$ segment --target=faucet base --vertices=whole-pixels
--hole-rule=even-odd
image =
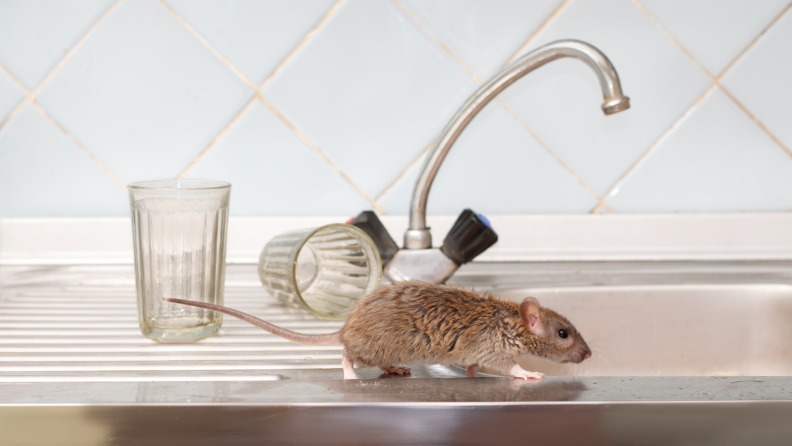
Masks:
[[[404,249],[427,249],[432,247],[432,237],[429,228],[423,229],[409,229],[405,232],[404,239]]]
[[[451,260],[439,249],[434,249],[410,249],[398,251],[385,269],[384,274],[391,282],[397,282],[411,280],[419,280],[431,283],[443,283],[460,267]]]

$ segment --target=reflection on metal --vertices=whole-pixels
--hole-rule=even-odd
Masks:
[[[792,377],[548,377],[539,383],[508,378],[421,378],[382,375],[378,370],[364,369],[359,380],[343,380],[340,373],[317,370],[308,371],[305,380],[298,370],[285,370],[283,374],[297,378],[282,381],[238,382],[217,381],[211,382],[164,382],[160,381],[79,383],[38,383],[34,386],[22,386],[12,383],[0,383],[0,401],[6,405],[54,405],[78,403],[89,405],[134,404],[156,405],[215,404],[264,405],[291,405],[304,406],[334,404],[399,404],[430,403],[434,405],[450,405],[470,403],[507,404],[531,403],[540,405],[681,402],[792,401]],[[443,372],[435,370],[436,376]]]
[[[577,444],[594,445],[637,444],[788,445],[792,434],[792,397],[777,398],[780,388],[789,389],[789,377],[737,382],[732,378],[635,378],[632,382],[610,378],[550,378],[538,385],[509,379],[390,379],[375,380],[291,381],[250,383],[102,383],[91,385],[91,402],[75,405],[52,405],[55,384],[45,384],[39,392],[43,399],[33,404],[0,404],[0,444],[77,444],[84,445],[129,444],[449,444],[461,445],[506,444]],[[127,386],[129,399],[107,397],[115,386]],[[0,384],[0,399],[10,401],[4,385]]]

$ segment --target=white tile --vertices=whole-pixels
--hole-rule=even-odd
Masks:
[[[588,185],[598,194],[604,194],[696,100],[711,84],[710,79],[642,13],[631,2],[622,0],[577,0],[566,7],[528,50],[559,39],[578,39],[589,43],[600,49],[612,62],[619,74],[625,94],[631,98],[632,109],[607,117],[601,112],[602,95],[597,78],[589,67],[577,60],[563,59],[552,62],[531,73],[504,91],[501,95],[514,112]]]
[[[255,85],[260,85],[266,78],[288,55],[311,29],[318,24],[327,11],[332,7],[336,0],[303,0],[296,2],[277,0],[233,0],[229,1],[207,0],[165,0],[169,5],[232,64],[245,74]]]
[[[721,84],[731,93],[789,149],[792,150],[792,89],[792,52],[789,47],[792,42],[792,11],[788,11],[723,78]]]
[[[260,102],[256,101],[198,163],[188,174],[188,178],[214,179],[232,182],[231,215],[242,216],[354,215],[372,206],[327,163],[300,140],[288,127]]]
[[[198,155],[253,95],[252,91],[174,18],[164,7],[153,0],[134,0],[125,2],[115,10],[43,89],[39,96],[39,103],[79,141],[124,182],[175,177]]]
[[[792,157],[779,147],[720,90],[716,89],[645,161],[636,168],[619,188],[615,196],[606,199],[606,203],[616,212],[650,213],[655,212],[717,212],[792,211]]]
[[[424,153],[418,159],[404,174],[405,175],[397,180],[378,197],[377,203],[381,210],[389,215],[408,215],[415,185],[428,154]],[[432,206],[434,193],[434,186],[431,190],[428,206]]]
[[[0,69],[0,126],[4,122],[13,110],[24,99],[26,95],[22,89]]]
[[[764,0],[760,1],[730,0],[639,0],[648,12],[713,75],[719,75],[782,10],[790,2],[787,0]]]
[[[319,147],[370,197],[375,197],[403,171],[439,133],[456,110],[477,86],[466,72],[423,31],[395,2],[388,0],[352,0],[344,3],[264,89],[264,95],[310,140]]]
[[[115,2],[114,0],[3,0],[0,4],[0,62],[30,90],[36,88],[64,56],[87,32]]]
[[[589,213],[599,202],[495,102],[485,108],[469,125],[449,152],[432,185],[428,203],[427,213],[431,215],[455,215],[467,208],[486,214],[538,214]],[[398,183],[384,195],[379,204],[387,214],[404,215],[408,213],[416,179],[423,165],[422,161]]]
[[[0,213],[0,217],[104,217],[129,215],[128,197],[123,188],[118,184],[31,105],[27,103],[0,133]]]
[[[564,0],[536,0],[532,1],[512,0],[489,0],[485,2],[477,0],[402,0],[403,4],[444,44],[483,81],[493,76],[557,8]]]

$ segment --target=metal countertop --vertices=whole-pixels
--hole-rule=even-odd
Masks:
[[[343,444],[525,444],[530,438],[541,444],[792,444],[792,377],[549,377],[539,383],[502,378],[465,378],[462,370],[452,367],[415,367],[412,377],[383,376],[378,369],[359,369],[360,380],[342,381],[340,346],[314,347],[295,345],[227,316],[219,335],[193,344],[158,344],[142,336],[137,325],[133,268],[129,266],[0,267],[0,444],[215,444],[306,443]],[[675,263],[671,262],[629,263],[619,262],[607,264],[473,264],[459,270],[454,282],[493,289],[563,284],[574,286],[644,283],[792,283],[792,262]],[[253,265],[230,265],[227,272],[226,305],[255,314],[283,326],[306,333],[333,332],[342,326],[272,301],[260,285]]]

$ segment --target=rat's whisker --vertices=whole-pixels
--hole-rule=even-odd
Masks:
[[[614,361],[612,357],[603,350],[601,348],[596,350],[592,350],[592,359],[597,358],[597,365],[602,365],[603,367],[612,366],[616,366],[616,361]]]
[[[587,339],[587,342],[591,343],[606,342],[611,341],[613,338],[609,336],[605,336],[599,335],[599,336],[592,338],[589,342]]]

